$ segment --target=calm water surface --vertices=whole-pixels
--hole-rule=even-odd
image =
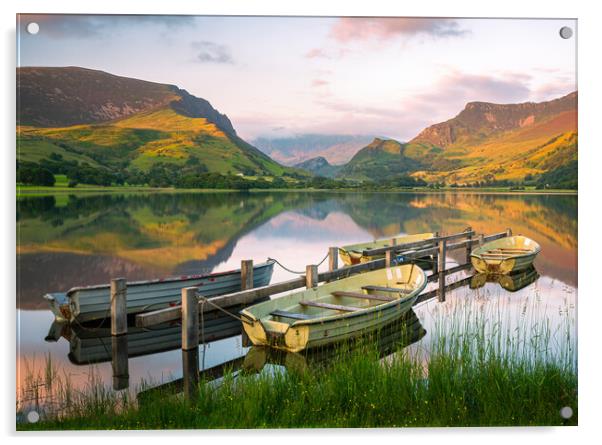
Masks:
[[[448,294],[446,303],[429,302],[414,309],[420,325],[427,333],[415,336],[412,348],[425,348],[435,319],[450,311],[460,302],[475,301],[481,309],[504,310],[517,316],[507,323],[528,323],[525,314],[544,316],[549,322],[552,330],[561,329],[567,318],[575,320],[577,291],[577,197],[563,195],[429,194],[267,193],[247,194],[216,193],[150,194],[85,196],[63,195],[19,199],[17,207],[18,317],[17,392],[22,390],[27,372],[42,372],[47,355],[76,388],[85,385],[92,371],[107,385],[134,387],[143,379],[159,383],[182,377],[182,355],[179,345],[179,326],[162,327],[155,332],[130,330],[129,381],[114,383],[111,362],[111,340],[107,326],[53,326],[53,317],[42,297],[46,292],[65,291],[74,286],[107,283],[115,276],[134,280],[234,269],[244,258],[260,262],[269,257],[275,258],[292,270],[303,271],[306,264],[316,263],[324,257],[329,246],[337,246],[405,233],[438,231],[451,234],[470,226],[479,233],[500,232],[511,226],[515,234],[523,234],[536,240],[543,248],[535,263],[538,278],[517,292],[508,292],[497,283],[487,283],[475,290],[465,287]],[[209,368],[245,355],[249,349],[242,346],[237,321],[221,318],[207,320],[207,343],[199,347],[200,369]],[[272,282],[288,279],[295,275],[275,266]],[[462,261],[463,252],[455,251],[447,258],[451,263]]]

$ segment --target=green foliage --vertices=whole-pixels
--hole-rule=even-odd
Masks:
[[[576,159],[568,164],[557,168],[541,175],[537,178],[536,185],[538,189],[552,188],[557,189],[578,189],[578,164]]]
[[[52,172],[48,169],[34,163],[27,163],[17,163],[16,179],[18,183],[33,185],[48,186],[54,186],[55,182],[55,178]]]

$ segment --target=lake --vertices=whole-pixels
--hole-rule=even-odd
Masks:
[[[512,227],[513,233],[527,235],[543,247],[525,287],[512,293],[495,282],[483,282],[448,293],[446,303],[431,301],[415,307],[414,312],[426,334],[416,337],[410,347],[428,356],[429,333],[435,322],[461,303],[469,303],[485,315],[503,310],[510,330],[514,325],[547,322],[552,332],[560,332],[568,326],[576,341],[577,260],[577,195],[455,193],[342,193],[320,192],[259,192],[255,193],[154,193],[144,194],[62,195],[18,198],[17,205],[17,394],[20,399],[30,398],[21,393],[29,373],[42,373],[48,356],[75,388],[85,387],[92,374],[108,386],[135,388],[142,379],[159,384],[182,377],[182,353],[179,346],[180,327],[169,326],[153,331],[130,331],[131,340],[137,339],[138,350],[130,344],[129,379],[116,385],[111,364],[111,338],[106,327],[53,325],[54,318],[42,296],[48,292],[65,291],[74,286],[107,283],[116,276],[134,280],[222,271],[240,267],[240,260],[251,259],[258,263],[271,256],[293,271],[305,271],[305,265],[322,261],[330,246],[338,246],[406,233],[432,232],[455,233],[470,226],[478,233],[492,234]],[[214,316],[207,319],[207,343],[199,347],[200,366],[203,370],[244,356],[248,349],[242,346],[238,322]],[[275,264],[272,283],[296,276]],[[449,264],[463,261],[463,251],[455,251],[448,258]],[[328,268],[325,261],[319,270]]]

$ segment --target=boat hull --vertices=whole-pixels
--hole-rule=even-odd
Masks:
[[[371,334],[355,337],[355,341],[335,343],[330,347],[310,349],[304,352],[287,352],[264,346],[253,346],[244,358],[243,368],[247,371],[260,372],[266,364],[285,366],[290,369],[301,371],[308,369],[309,367],[326,363],[339,355],[344,347],[353,349],[359,345],[365,340],[375,343],[378,354],[381,358],[418,341],[426,335],[426,331],[411,308],[402,318],[380,328]]]
[[[391,244],[391,239],[381,239],[371,242],[344,246],[339,248],[339,254],[344,264],[349,265],[361,264],[379,259],[384,258],[384,255],[367,256],[362,254],[362,251],[376,248],[387,247]],[[432,233],[423,233],[421,234],[407,235],[394,238],[395,240],[395,244],[400,244],[411,243],[426,240],[433,238],[434,234]],[[416,261],[423,269],[432,265],[428,258],[422,261],[418,260]]]
[[[413,264],[375,271],[340,280],[253,306],[242,311],[243,327],[250,341],[257,346],[267,346],[292,352],[323,346],[363,335],[398,319],[411,309],[419,294],[426,287],[426,276],[423,270]],[[412,282],[410,292],[397,299],[373,306],[367,306],[357,311],[343,314],[319,315],[314,318],[298,321],[291,324],[280,321],[268,315],[275,310],[297,308],[300,300],[321,301],[328,295],[335,291],[343,291],[360,288],[364,284],[379,284],[392,287],[396,281],[395,275],[402,277],[399,271],[403,269],[407,273],[410,269]],[[342,299],[341,303],[353,304],[355,302]]]
[[[206,297],[211,297],[241,291],[241,273],[238,269],[232,271],[207,275],[198,275],[127,283],[127,296],[126,301],[128,314],[134,314],[151,310],[155,310],[179,304],[181,297],[181,289],[188,287],[198,287],[200,294]],[[104,319],[110,316],[110,285],[99,285],[84,287],[74,288],[65,293],[56,293],[46,294],[45,298],[49,303],[52,311],[57,319],[72,322],[76,321],[81,322]],[[255,266],[253,270],[253,281],[254,287],[264,286],[270,283],[274,263],[270,261]]]
[[[487,274],[508,274],[525,270],[532,266],[535,259],[541,248],[536,242],[528,238],[521,236],[512,236],[514,237],[502,238],[486,244],[474,250],[471,254],[471,263],[477,272]]]

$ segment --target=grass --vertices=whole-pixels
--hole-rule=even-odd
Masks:
[[[30,386],[37,387],[34,382],[53,381],[60,411],[46,415],[39,424],[18,423],[18,430],[95,429],[250,428],[353,427],[494,426],[577,425],[577,392],[576,353],[572,336],[574,324],[569,318],[558,331],[552,332],[546,319],[536,320],[526,311],[518,323],[502,324],[503,314],[498,310],[484,312],[477,304],[471,303],[449,313],[442,311],[427,347],[399,349],[395,354],[382,358],[376,343],[369,338],[352,348],[342,347],[330,361],[309,366],[289,367],[285,372],[278,368],[270,367],[257,374],[248,372],[235,376],[230,372],[218,381],[199,383],[197,396],[190,399],[160,391],[152,392],[139,403],[127,393],[114,394],[92,378],[86,390],[78,393],[60,380],[50,366],[40,372],[38,379],[30,379]],[[575,414],[569,419],[560,417],[560,409],[570,406]]]

